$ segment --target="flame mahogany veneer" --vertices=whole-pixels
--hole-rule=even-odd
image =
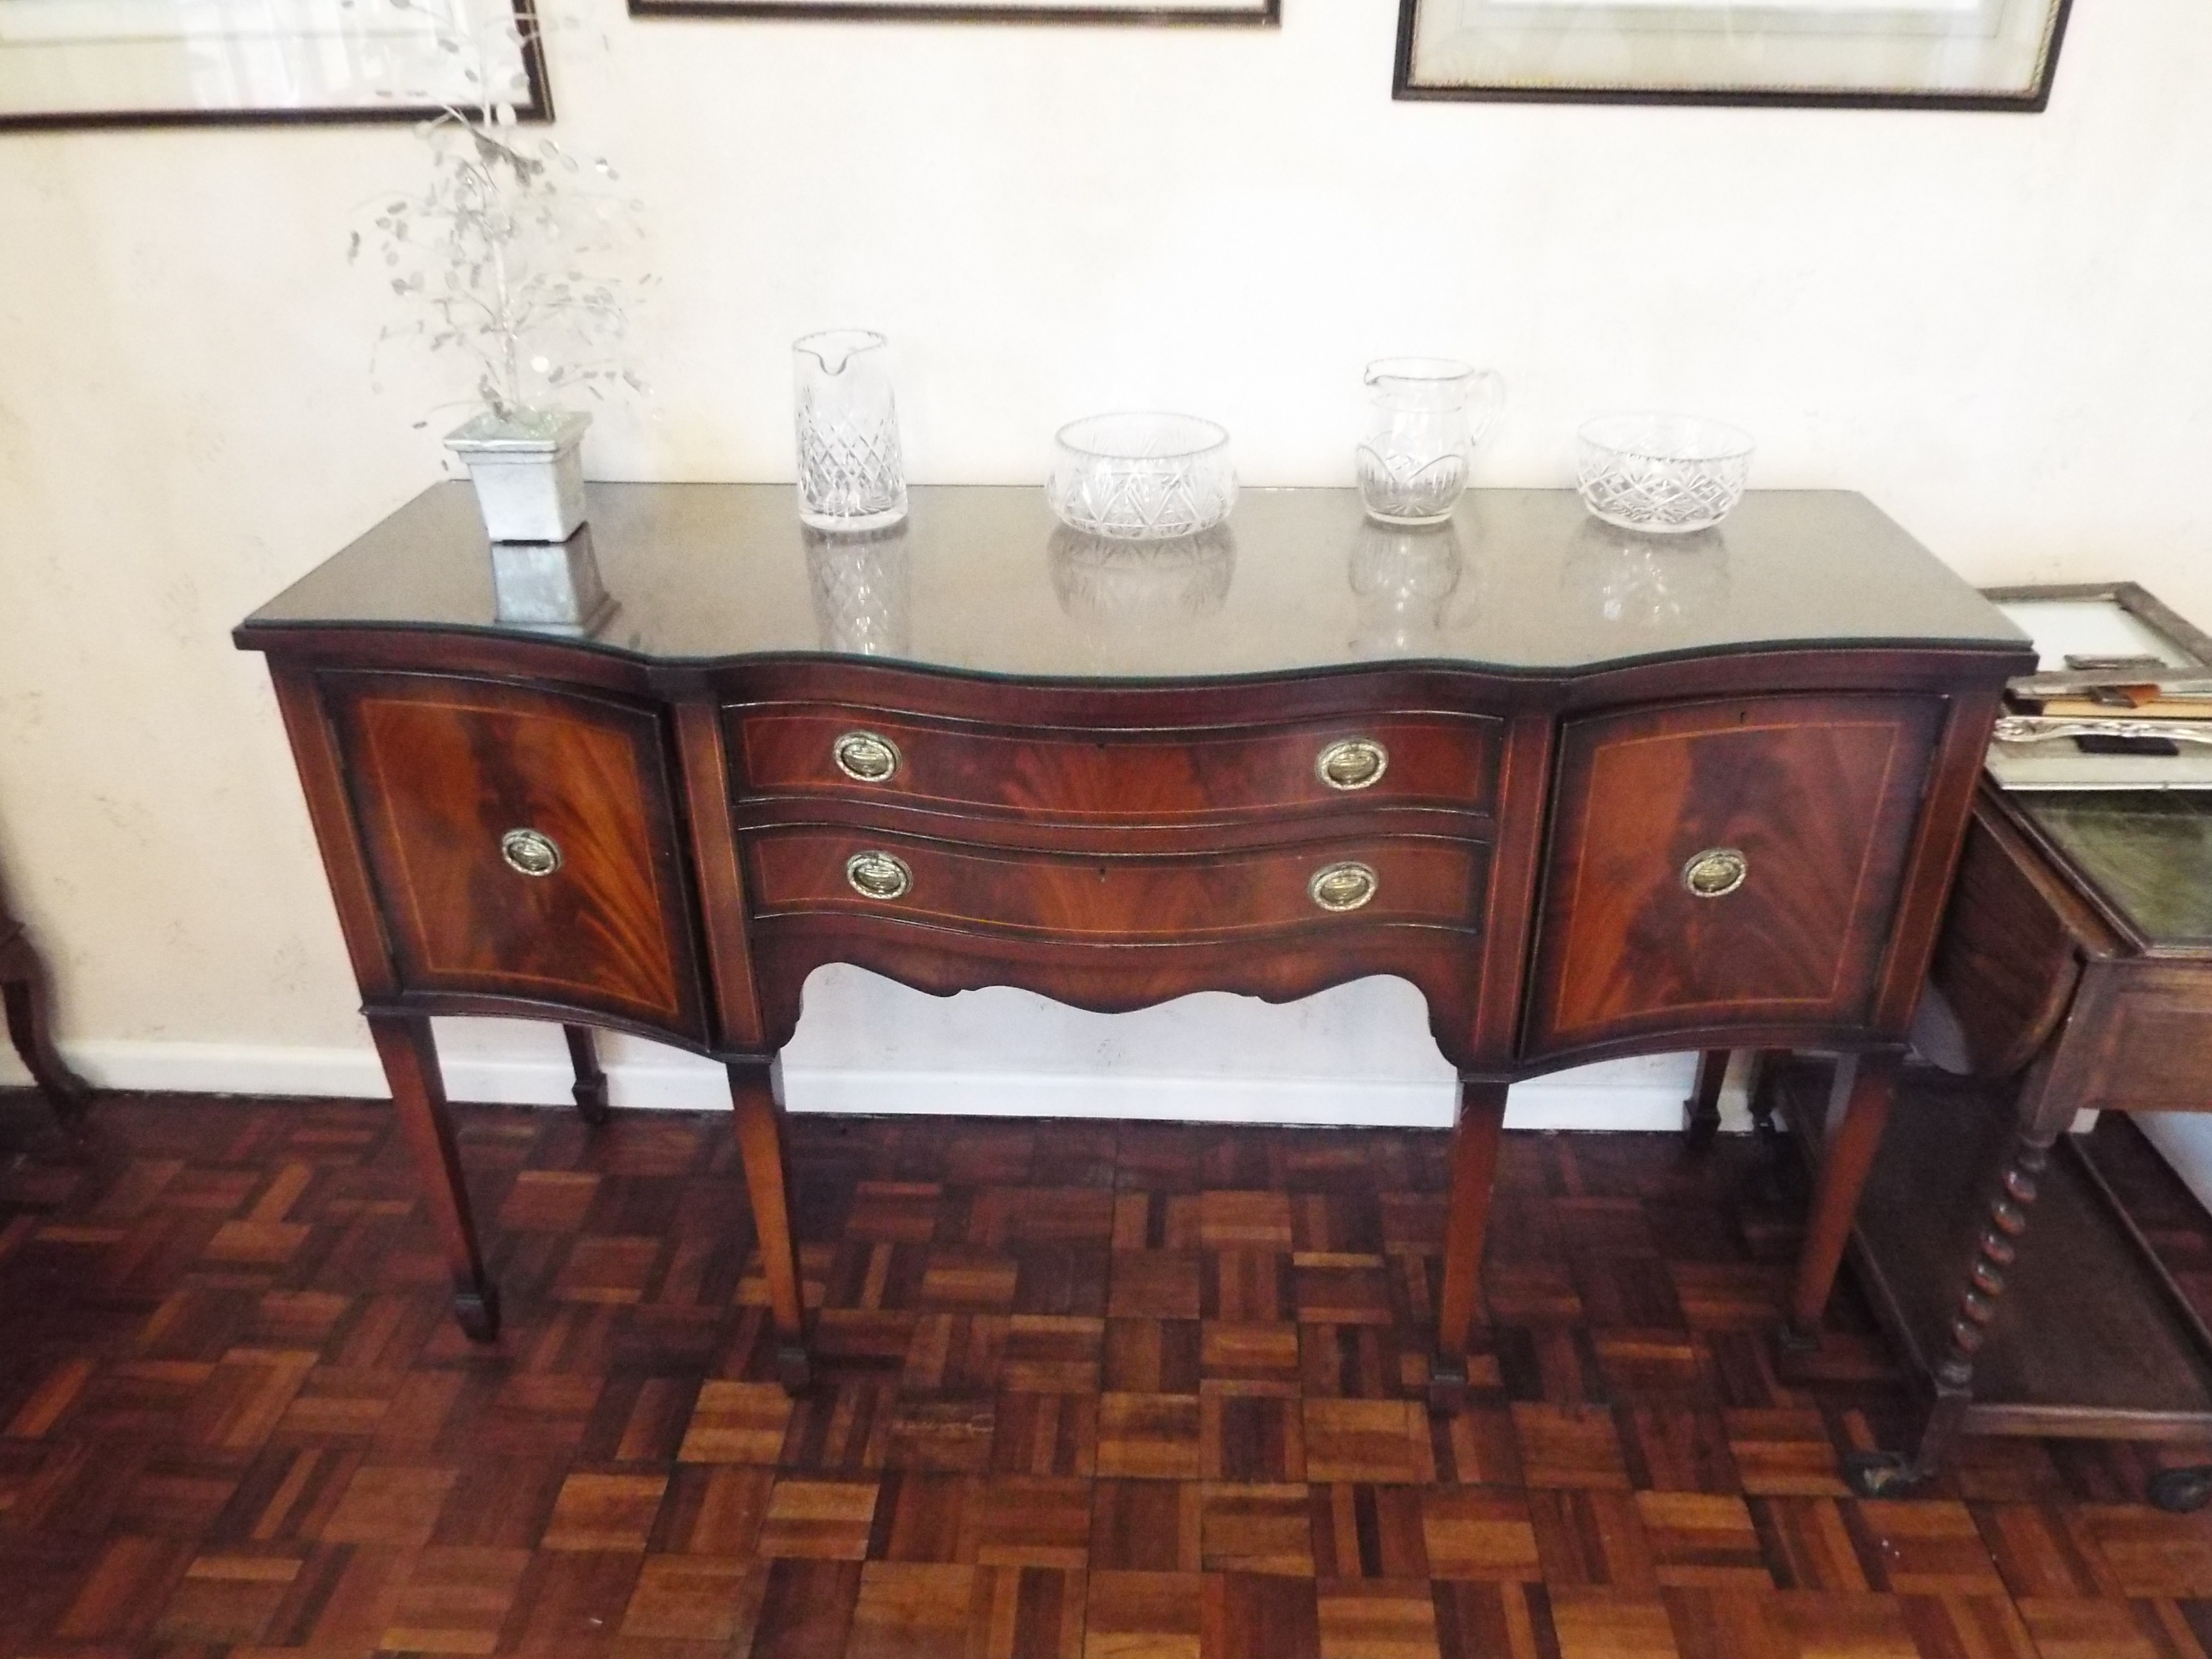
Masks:
[[[591,535],[617,615],[594,639],[567,639],[496,623],[483,540],[459,485],[432,490],[240,626],[240,646],[266,652],[369,1019],[454,1273],[461,1322],[488,1339],[498,1322],[446,1115],[428,1015],[513,1015],[566,1024],[586,1104],[605,1103],[586,1026],[635,1031],[725,1060],[788,1383],[805,1384],[804,1310],[790,1229],[775,1054],[792,1036],[811,969],[850,962],[934,994],[1006,983],[1109,1012],[1213,988],[1284,1001],[1371,973],[1410,980],[1462,1085],[1433,1394],[1457,1398],[1479,1316],[1482,1237],[1506,1087],[1517,1078],[1594,1059],[1667,1049],[1703,1050],[1702,1111],[1728,1048],[1802,1045],[1867,1053],[1817,1193],[1792,1308],[1798,1330],[1815,1329],[1888,1099],[2002,684],[2029,660],[2003,619],[1858,497],[1755,494],[1721,534],[1662,545],[1602,532],[1559,492],[1476,492],[1453,526],[1422,538],[1363,527],[1349,491],[1252,491],[1236,519],[1235,565],[1177,589],[1171,554],[1150,554],[1171,597],[1124,629],[1112,613],[1149,575],[1125,562],[1110,592],[1074,583],[1033,491],[924,489],[903,531],[848,547],[797,531],[786,491],[763,486],[594,486]],[[847,648],[857,592],[874,658]]]

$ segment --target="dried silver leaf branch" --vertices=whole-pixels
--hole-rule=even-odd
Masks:
[[[380,0],[434,30],[439,51],[459,55],[461,80],[475,93],[472,102],[451,104],[415,130],[430,153],[430,176],[422,189],[378,198],[349,240],[348,259],[380,265],[394,295],[414,304],[417,315],[380,331],[377,348],[405,338],[470,362],[477,399],[499,422],[523,431],[543,423],[576,393],[601,398],[609,389],[645,390],[623,356],[631,304],[655,285],[652,273],[640,271],[642,207],[605,157],[580,157],[547,137],[528,135],[517,123],[516,100],[526,96],[526,52],[537,45],[536,22],[502,4],[501,22],[486,27],[464,0]]]

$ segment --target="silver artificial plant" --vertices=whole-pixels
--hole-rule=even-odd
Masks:
[[[581,157],[518,122],[516,100],[526,94],[526,55],[538,47],[535,22],[504,4],[499,21],[489,24],[472,9],[478,0],[381,0],[434,32],[441,51],[459,55],[461,78],[475,94],[416,127],[430,155],[428,179],[418,189],[383,195],[363,214],[371,223],[353,234],[348,257],[380,262],[393,294],[413,304],[416,315],[381,330],[377,347],[405,338],[468,360],[475,375],[474,398],[500,428],[520,437],[559,425],[561,403],[578,391],[597,398],[611,386],[643,387],[623,358],[629,302],[654,284],[652,274],[639,270],[641,209],[605,156]],[[420,90],[398,94],[440,100]]]

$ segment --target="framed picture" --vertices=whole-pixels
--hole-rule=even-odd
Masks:
[[[412,120],[478,102],[483,76],[526,119],[550,118],[550,95],[529,0],[0,0],[0,128],[272,122]]]
[[[1278,26],[1280,0],[1013,0],[1006,3],[963,0],[628,0],[631,15],[670,16],[1085,24]]]
[[[1920,106],[2034,112],[2046,105],[2070,0],[1401,0],[1393,94],[1398,98],[1858,106]]]

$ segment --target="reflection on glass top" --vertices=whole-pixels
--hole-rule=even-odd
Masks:
[[[863,538],[830,538],[799,525],[789,485],[592,484],[588,532],[601,580],[617,606],[587,645],[661,661],[833,653],[1023,678],[1137,678],[1250,674],[1391,659],[1459,662],[1535,672],[1781,643],[1877,641],[2014,648],[2023,637],[1976,592],[1860,496],[1839,492],[1753,492],[1722,527],[1692,538],[1642,538],[1592,520],[1570,490],[1475,490],[1447,525],[1411,531],[1368,522],[1352,489],[1251,489],[1224,526],[1201,537],[1153,544],[1104,541],[1060,527],[1035,487],[918,487],[904,525]],[[465,483],[431,489],[253,616],[241,639],[276,625],[422,626],[525,635],[498,623],[488,549]]]
[[[2212,794],[2183,791],[2015,792],[2008,798],[2045,831],[2074,865],[2152,944],[2212,943]]]

